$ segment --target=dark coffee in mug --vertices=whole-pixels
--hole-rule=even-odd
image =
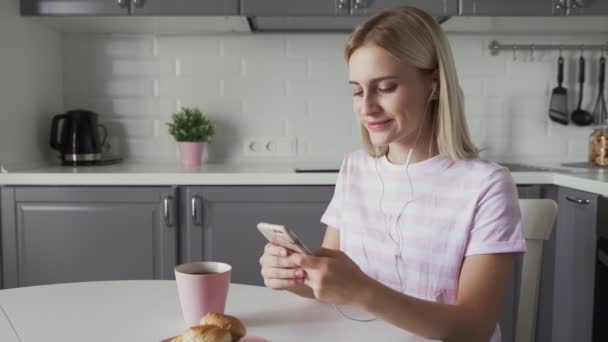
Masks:
[[[217,273],[215,272],[200,271],[196,271],[194,272],[190,272],[187,274],[198,275],[205,275]]]

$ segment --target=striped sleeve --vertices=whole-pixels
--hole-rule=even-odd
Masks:
[[[503,168],[494,172],[486,179],[478,198],[472,227],[470,231],[468,243],[466,248],[465,255],[519,252],[526,252],[526,246],[522,231],[521,214],[516,186],[508,170]]]
[[[347,156],[343,161],[338,174],[335,187],[333,196],[324,214],[322,215],[321,222],[327,225],[335,228],[339,230],[342,225],[342,221],[343,205],[346,190],[345,186],[347,175],[346,165],[347,163]]]

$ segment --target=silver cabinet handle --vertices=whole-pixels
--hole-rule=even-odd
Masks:
[[[566,199],[569,201],[574,203],[586,205],[590,203],[591,201],[587,199],[582,199],[574,197],[568,196],[566,196]]]
[[[570,9],[575,9],[584,7],[577,1],[579,0],[570,0]]]
[[[166,226],[168,227],[172,227],[172,220],[170,208],[170,203],[168,203],[172,200],[172,196],[166,196],[163,201],[163,214]]]
[[[128,4],[127,0],[117,0],[117,3],[120,8],[124,8],[128,6]]]
[[[347,4],[347,1],[349,0],[338,0],[338,4],[337,5],[338,9],[342,9],[346,8]]]
[[[133,5],[137,8],[141,8],[143,6],[145,1],[143,0],[132,0]]]
[[[200,216],[196,213],[198,213],[198,205],[200,202],[200,196],[198,195],[194,195],[191,200],[191,216],[193,225],[197,226],[201,225],[201,221]]]
[[[354,0],[354,4],[353,5],[354,9],[360,9],[365,7],[365,5],[364,0]]]

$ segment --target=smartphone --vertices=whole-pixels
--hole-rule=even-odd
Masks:
[[[287,228],[286,226],[282,225],[260,222],[257,226],[258,230],[266,237],[266,239],[272,243],[286,248],[302,254],[311,255],[311,252],[297,236],[294,232]]]

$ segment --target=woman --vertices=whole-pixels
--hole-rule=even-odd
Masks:
[[[525,252],[516,188],[508,170],[493,163],[481,161],[468,133],[463,108],[463,101],[449,44],[439,25],[427,14],[417,8],[406,7],[384,11],[367,20],[353,31],[344,49],[353,91],[353,107],[360,120],[364,150],[351,153],[343,160],[332,200],[321,220],[327,227],[322,248],[313,256],[305,256],[268,243],[260,261],[266,286],[275,289],[285,289],[302,296],[329,303],[355,305],[403,329],[424,337],[449,341],[500,341],[497,322],[507,281],[513,266],[515,253]]]

